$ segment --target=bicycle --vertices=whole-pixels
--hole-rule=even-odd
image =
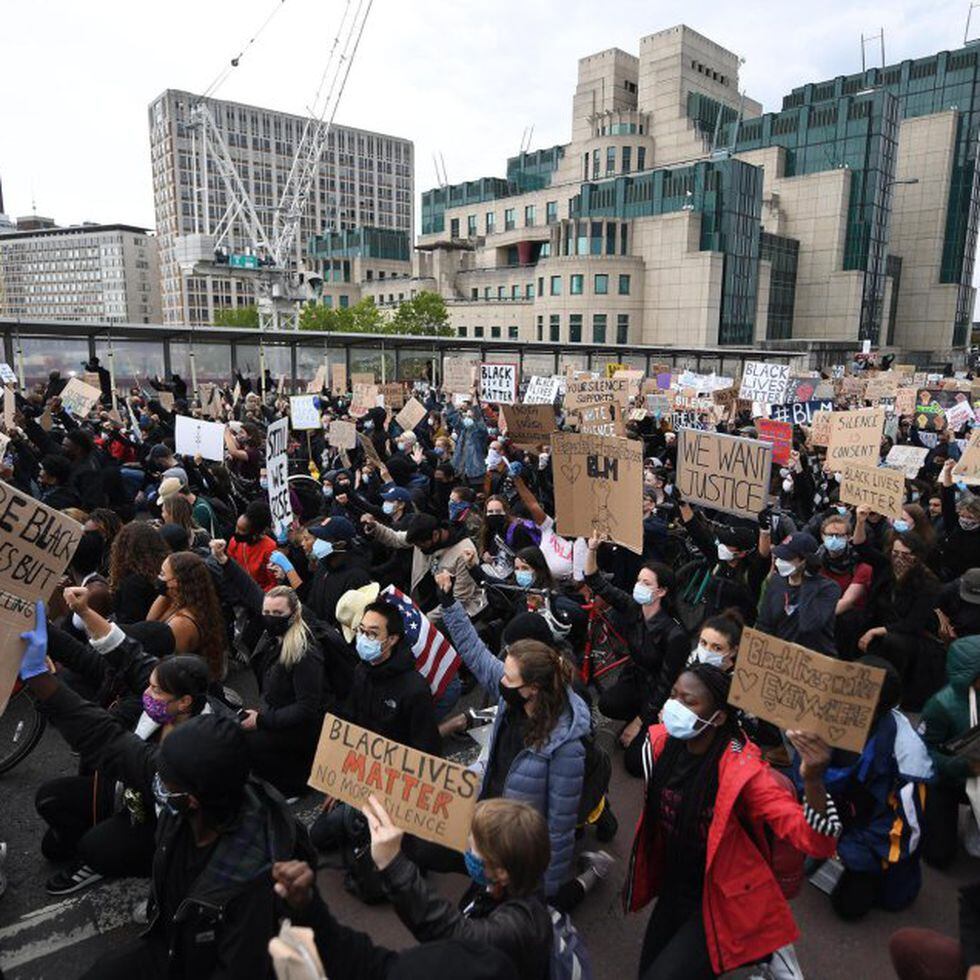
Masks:
[[[38,711],[33,693],[18,679],[7,705],[6,710],[0,718],[0,774],[10,771],[26,758],[34,749],[43,735],[46,725],[46,718]]]
[[[601,689],[600,680],[629,662],[628,644],[607,615],[609,607],[601,598],[594,596],[590,600],[582,605],[582,610],[588,614],[586,637],[581,664],[579,668],[579,677],[582,683]]]

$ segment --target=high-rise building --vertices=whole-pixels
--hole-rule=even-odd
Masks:
[[[230,203],[222,176],[207,161],[200,135],[191,124],[191,108],[202,99],[188,92],[167,90],[148,107],[154,199],[161,265],[161,284],[164,322],[213,323],[215,311],[254,303],[254,285],[247,275],[222,274],[190,275],[180,262],[179,237],[202,234],[219,221]],[[307,242],[312,236],[367,226],[411,233],[413,228],[413,143],[400,138],[335,124],[331,130],[309,198],[305,217],[300,221],[291,266],[305,269]],[[210,98],[203,100],[259,216],[272,228],[299,141],[309,120],[304,117]],[[262,256],[253,256],[242,215],[232,219],[224,258],[241,256],[261,262]]]
[[[50,219],[33,216],[18,219],[16,228],[0,229],[0,316],[24,319],[34,318],[113,323],[160,323],[160,285],[156,238],[144,229],[124,224],[84,224],[60,228]]]
[[[406,298],[424,288],[443,294],[458,336],[584,343],[676,345],[693,348],[818,340],[900,347],[920,361],[955,357],[967,342],[975,291],[971,286],[978,210],[976,153],[980,116],[980,47],[973,46],[801,86],[785,97],[781,111],[768,114],[740,89],[738,56],[683,25],[640,38],[637,55],[612,48],[580,59],[569,143],[516,155],[507,161],[506,176],[439,187],[422,193],[421,232],[408,281],[397,285]],[[387,305],[395,299],[389,279],[358,282],[358,293]],[[321,240],[320,260],[332,259]]]

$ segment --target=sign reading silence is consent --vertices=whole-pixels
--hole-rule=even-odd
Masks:
[[[767,505],[772,459],[772,445],[765,442],[711,432],[682,428],[678,435],[677,474],[676,484],[686,500],[720,511],[754,517]]]
[[[324,720],[308,785],[357,808],[362,808],[370,795],[376,796],[384,806],[396,826],[407,832],[461,852],[466,850],[473,811],[480,788],[480,777],[478,773],[454,762],[424,753],[328,714]]]
[[[842,412],[832,412],[829,417],[829,426],[827,448],[827,461],[833,470],[839,470],[845,462],[855,462],[875,466],[879,460],[881,440],[885,419],[885,409],[880,407]]]
[[[842,662],[750,628],[744,628],[740,644],[729,699],[730,704],[785,729],[805,731],[819,735],[830,745],[858,753],[862,751],[870,728],[884,676],[884,670],[855,662]]]

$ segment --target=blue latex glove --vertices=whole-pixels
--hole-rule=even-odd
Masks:
[[[523,464],[519,461],[513,461],[508,464],[508,472],[510,476],[517,477],[521,475],[523,471]]]
[[[277,544],[284,545],[288,540],[288,528],[286,525],[282,525],[276,535]]]
[[[286,555],[279,551],[275,551],[270,555],[269,562],[279,568],[285,573],[295,571],[294,565],[291,563]]]
[[[37,600],[35,605],[36,615],[35,629],[20,634],[20,638],[26,642],[19,673],[21,679],[26,681],[31,678],[49,672],[46,660],[48,639],[45,604],[42,600]]]

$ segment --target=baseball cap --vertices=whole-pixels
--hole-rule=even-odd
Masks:
[[[816,539],[807,532],[799,531],[793,533],[773,550],[775,557],[785,560],[802,557],[806,557],[816,553],[818,546]]]
[[[404,488],[396,486],[392,486],[380,492],[382,499],[386,501],[397,501],[405,503],[410,503],[412,498],[408,490]]]
[[[180,493],[185,485],[177,476],[168,476],[162,480],[159,486],[157,498],[157,504],[161,506],[168,499]]]
[[[980,605],[980,568],[973,568],[968,570],[961,576],[959,584],[959,593],[962,600],[969,603]]]
[[[355,537],[355,528],[352,522],[342,517],[332,517],[324,524],[311,526],[306,529],[315,537],[322,540],[334,542],[339,541],[349,541]]]
[[[716,530],[716,538],[718,542],[735,551],[748,551],[755,547],[757,540],[757,533],[750,528],[725,525],[719,525]]]

